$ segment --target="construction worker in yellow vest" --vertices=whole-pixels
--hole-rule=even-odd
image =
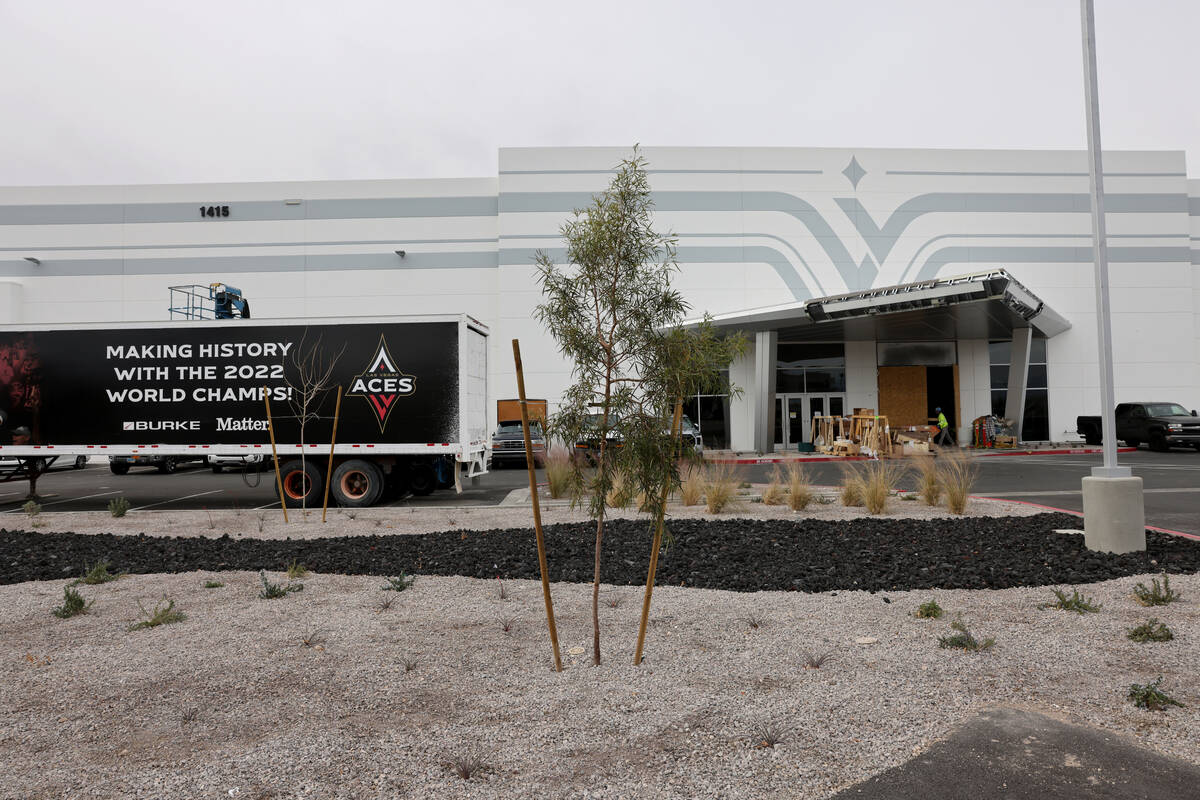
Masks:
[[[935,444],[940,446],[952,444],[949,431],[949,423],[941,408],[938,407],[934,409],[937,416],[937,424],[939,431],[935,439]]]

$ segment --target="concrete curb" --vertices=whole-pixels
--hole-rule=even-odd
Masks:
[[[705,458],[705,463],[742,465],[790,463],[840,462],[873,460],[867,456],[832,456],[828,455],[808,456],[793,456],[781,454],[770,456],[717,458]],[[967,448],[962,448],[978,457],[1030,456],[1045,455],[1078,455],[1099,454],[1104,451],[1099,447],[1084,447],[1082,448],[1060,448],[1040,450],[1036,449],[1019,449],[981,452]],[[1117,452],[1124,453],[1136,452],[1136,448],[1120,447]]]

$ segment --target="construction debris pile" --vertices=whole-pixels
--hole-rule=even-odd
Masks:
[[[832,455],[847,456],[863,455],[875,457],[898,457],[928,454],[934,437],[938,430],[936,425],[891,427],[887,416],[876,415],[875,409],[855,408],[850,416],[814,416],[812,427],[812,444],[815,452]]]
[[[976,418],[972,424],[972,448],[1012,448],[1016,446],[1017,439],[1015,433],[1013,421],[993,415],[987,415]]]

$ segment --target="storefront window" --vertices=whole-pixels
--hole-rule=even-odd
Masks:
[[[1046,340],[1036,338],[1031,341],[1025,401],[1022,437],[1025,441],[1049,441],[1048,386],[1048,372]],[[1006,412],[1009,363],[1011,352],[1011,341],[989,342],[992,413],[1003,418]]]

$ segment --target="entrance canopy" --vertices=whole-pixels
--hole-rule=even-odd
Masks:
[[[967,339],[1009,340],[1015,329],[1031,328],[1046,339],[1068,330],[1070,324],[1003,269],[873,289],[714,316],[715,327],[755,331],[776,331],[782,341],[921,341]]]

